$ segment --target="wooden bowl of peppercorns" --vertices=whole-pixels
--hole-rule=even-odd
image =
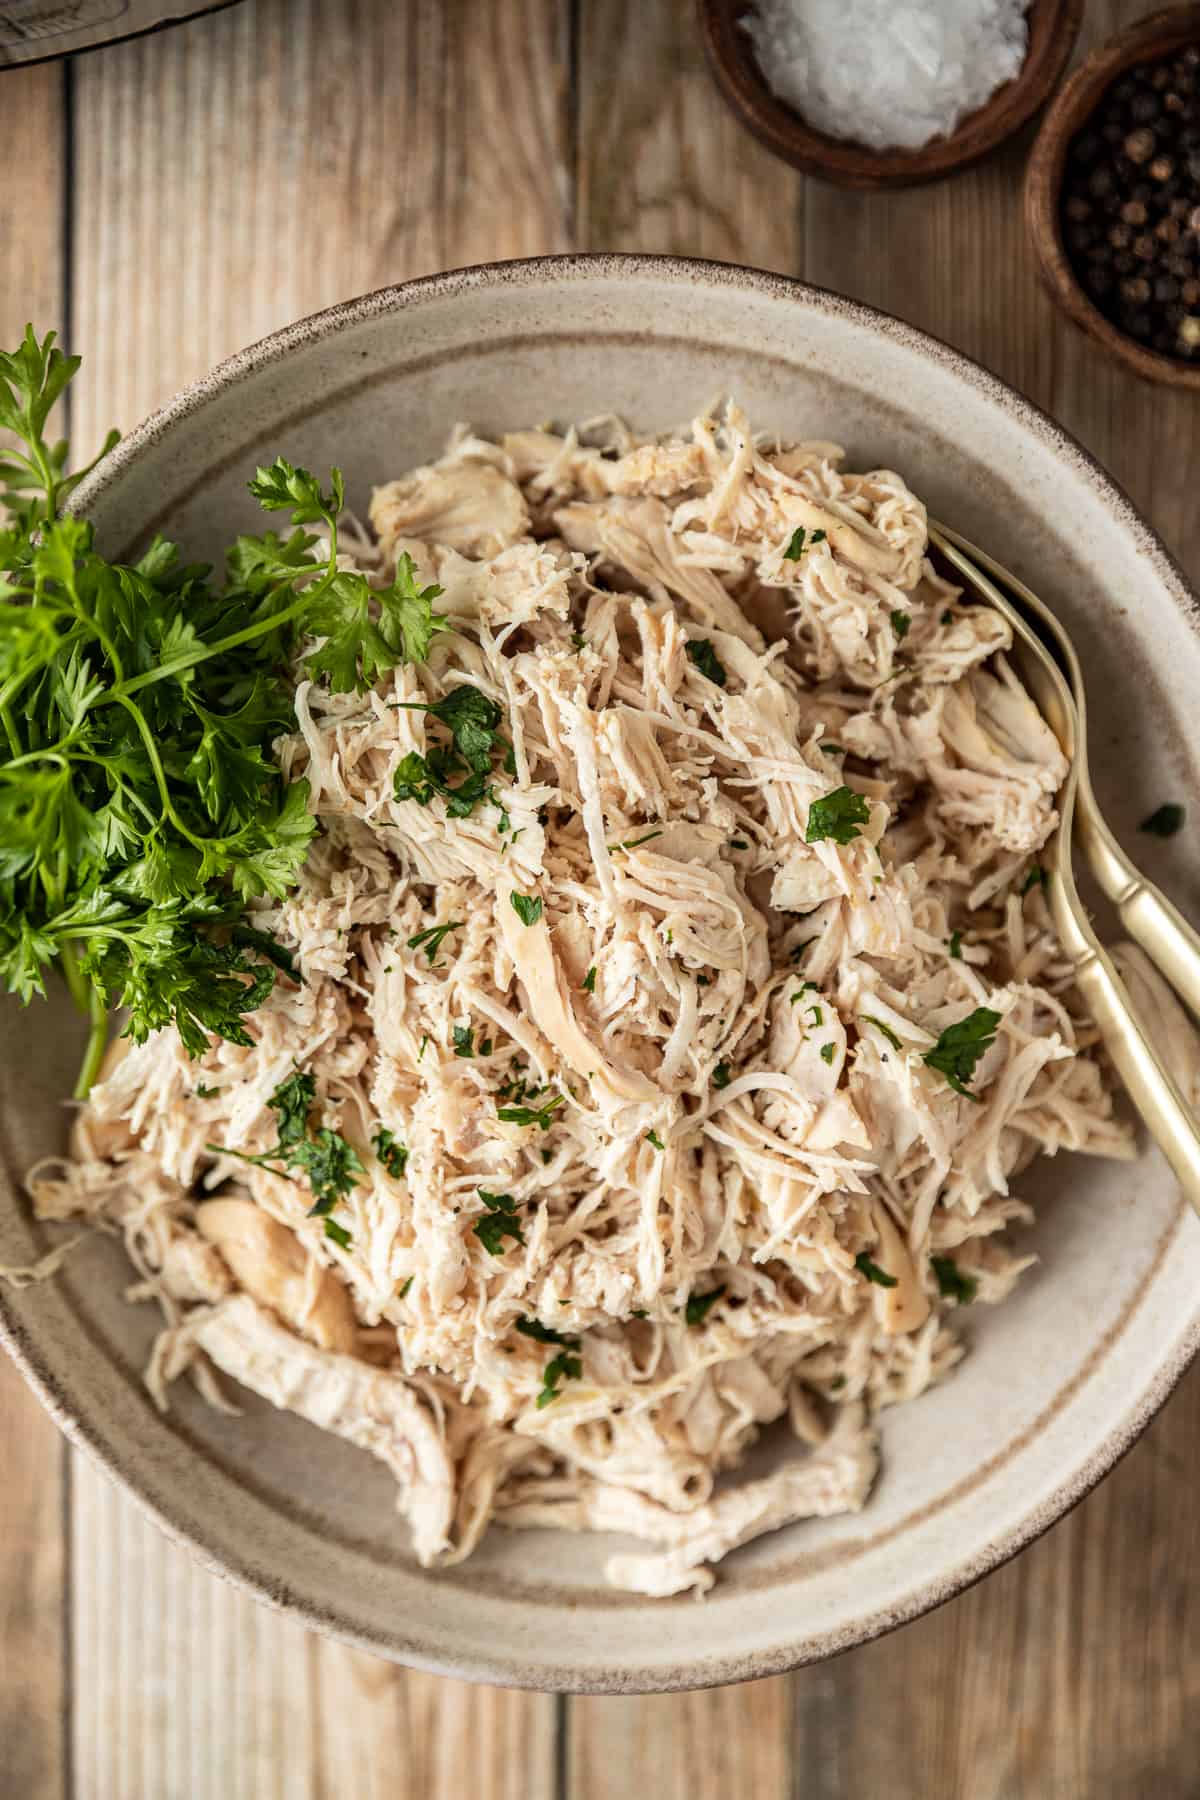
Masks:
[[[1200,391],[1200,4],[1188,4],[1150,15],[1092,54],[1068,80],[1050,107],[1033,148],[1025,188],[1026,220],[1045,283],[1069,317],[1145,379]]]

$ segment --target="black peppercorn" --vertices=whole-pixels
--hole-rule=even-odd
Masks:
[[[1200,362],[1200,45],[1193,44],[1172,56],[1125,70],[1101,99],[1090,119],[1069,145],[1061,197],[1062,242],[1087,295],[1117,326],[1157,353]]]

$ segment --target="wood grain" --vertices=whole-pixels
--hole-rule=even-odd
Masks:
[[[65,1442],[7,1360],[0,1356],[0,1626],[0,1790],[24,1796],[58,1795],[64,1786],[64,1718],[66,1699],[63,1677]],[[36,68],[0,76],[4,106],[4,136],[9,169],[22,169],[22,179],[0,181],[0,241],[5,259],[0,276],[0,345],[14,345],[30,319],[40,332],[64,327],[63,212],[63,75],[60,68]]]
[[[456,263],[570,247],[678,251],[790,270],[891,309],[975,355],[1065,421],[1116,474],[1200,578],[1199,408],[1142,386],[1064,324],[1037,287],[1019,219],[1025,142],[942,187],[889,197],[849,195],[804,182],[740,132],[708,78],[684,0],[247,0],[226,13],[79,61],[74,70],[71,316],[64,299],[62,72],[45,68],[2,78],[7,147],[23,178],[0,186],[0,341],[10,341],[27,316],[65,325],[87,360],[72,423],[82,449],[114,421],[126,425],[215,360],[292,317],[374,285]],[[0,1516],[0,1791],[35,1800],[375,1799],[640,1800],[650,1782],[664,1800],[909,1800],[1191,1800],[1200,1766],[1200,1612],[1190,1601],[1200,1573],[1200,1371],[1195,1372],[1120,1469],[1076,1512],[1007,1569],[908,1630],[795,1677],[707,1694],[557,1703],[416,1676],[305,1634],[217,1581],[164,1540],[104,1478],[75,1459],[67,1510],[58,1436],[7,1368],[0,1369],[0,1439],[6,1462]],[[1146,9],[1144,0],[1091,0],[1081,50]]]

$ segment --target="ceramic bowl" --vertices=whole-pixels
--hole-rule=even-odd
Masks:
[[[1200,1329],[1200,1231],[1154,1153],[1127,1165],[1063,1157],[1039,1164],[1019,1189],[1040,1207],[1030,1241],[1041,1260],[1004,1307],[964,1314],[970,1354],[946,1385],[884,1416],[882,1476],[862,1514],[795,1526],[734,1554],[708,1600],[650,1601],[605,1589],[601,1568],[612,1541],[494,1529],[468,1564],[438,1573],[418,1568],[396,1521],[390,1478],[375,1460],[250,1397],[236,1419],[212,1413],[181,1383],[168,1417],[157,1414],[139,1378],[157,1314],[120,1298],[130,1272],[114,1242],[95,1238],[73,1252],[59,1277],[16,1293],[0,1283],[0,1333],[54,1416],[173,1536],[215,1569],[308,1624],[394,1659],[462,1677],[561,1690],[656,1691],[767,1675],[844,1649],[933,1607],[1014,1552],[1062,1514],[1133,1441],[1194,1354]],[[363,510],[371,485],[436,452],[455,420],[490,430],[618,410],[643,427],[670,427],[732,390],[762,428],[843,441],[855,466],[895,466],[942,517],[1003,558],[1061,612],[1076,636],[1102,720],[1092,747],[1100,799],[1126,833],[1162,799],[1196,791],[1200,777],[1193,718],[1200,673],[1197,603],[1162,546],[1103,472],[1049,420],[991,376],[936,341],[876,312],[773,275],[676,260],[574,257],[501,265],[432,277],[346,304],[284,330],[226,363],[128,436],[79,495],[109,555],[128,553],[161,527],[202,558],[257,521],[245,477],[276,451],[312,467],[343,466],[352,504]],[[0,1262],[27,1265],[55,1239],[30,1221],[20,1174],[38,1155],[61,1149],[81,1031],[63,1001],[2,1009]],[[1185,906],[1200,876],[1190,837],[1137,841],[1145,860]]]

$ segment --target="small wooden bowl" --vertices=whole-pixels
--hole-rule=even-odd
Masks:
[[[760,68],[751,39],[739,21],[751,10],[751,0],[698,0],[700,30],[718,86],[741,122],[774,153],[803,172],[844,187],[872,190],[900,188],[938,180],[984,157],[1027,122],[1049,98],[1069,60],[1083,16],[1084,0],[1032,0],[1029,12],[1029,49],[1018,76],[998,89],[984,105],[966,117],[949,137],[939,137],[918,150],[875,150],[849,140],[834,138],[808,125],[801,116],[772,92]]]
[[[1069,146],[1108,89],[1130,65],[1155,61],[1200,40],[1200,3],[1172,7],[1146,17],[1095,51],[1066,82],[1043,121],[1028,166],[1025,189],[1025,219],[1044,284],[1071,320],[1144,379],[1200,392],[1200,368],[1145,348],[1108,319],[1091,300],[1074,271],[1062,238],[1060,199]]]

